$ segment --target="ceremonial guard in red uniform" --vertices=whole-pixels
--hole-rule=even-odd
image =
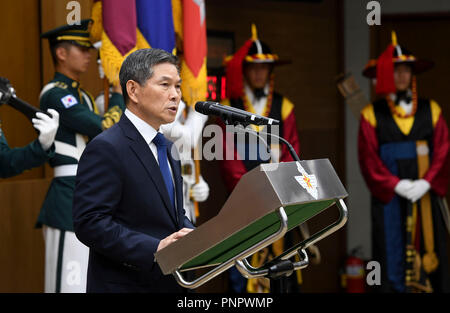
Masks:
[[[258,39],[255,26],[252,24],[252,38],[248,39],[244,44],[233,56],[226,59],[226,76],[227,82],[226,89],[227,99],[223,100],[222,104],[281,121],[279,127],[273,126],[260,126],[250,125],[253,131],[264,132],[271,132],[286,139],[293,147],[298,155],[300,151],[300,145],[298,136],[293,104],[289,99],[274,91],[274,78],[273,69],[275,65],[285,64],[285,61],[280,61],[277,55],[272,53],[268,45]],[[221,172],[228,192],[231,193],[243,175],[262,163],[294,161],[287,147],[269,137],[265,140],[270,147],[270,154],[265,147],[258,146],[265,143],[248,134],[244,137],[234,133],[226,133],[224,123],[218,122],[223,128],[224,139],[223,143],[224,159],[221,163]],[[268,290],[267,279],[260,279],[258,283],[251,279],[249,284],[234,267],[230,272],[231,291],[236,292],[263,292]],[[273,256],[283,252],[284,241],[280,240],[272,245],[269,250],[254,255],[252,262],[255,266],[261,265]]]
[[[363,73],[367,77],[376,79],[376,92],[379,98],[361,111],[358,145],[360,168],[372,195],[372,225],[373,259],[381,263],[381,292],[450,292],[449,264],[446,247],[447,243],[446,228],[442,212],[446,211],[442,200],[447,190],[449,175],[448,161],[449,147],[448,128],[442,114],[441,107],[433,100],[418,97],[415,75],[424,72],[433,66],[431,62],[418,59],[398,43],[394,32],[392,42],[379,58],[368,63]]]

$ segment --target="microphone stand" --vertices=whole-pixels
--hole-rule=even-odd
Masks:
[[[294,271],[295,267],[293,262],[289,260],[280,260],[275,262],[268,262],[269,267],[267,273],[270,283],[270,289],[272,293],[276,294],[289,293],[288,278]],[[279,140],[288,147],[289,152],[294,160],[299,162],[300,159],[291,144],[283,138],[274,134],[266,132],[257,132],[247,128],[251,123],[242,123],[234,121],[230,115],[224,114],[221,117],[224,121],[226,125],[232,125],[234,126],[243,125],[243,131],[256,136],[265,144],[271,160],[271,151],[270,147],[261,135],[262,134],[273,137]],[[304,259],[300,262],[309,263],[307,254],[305,250],[303,250]]]

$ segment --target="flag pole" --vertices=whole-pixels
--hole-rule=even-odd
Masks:
[[[196,144],[198,145],[194,148],[194,154],[195,172],[195,184],[198,184],[200,180],[200,162],[199,158],[198,147],[200,145]],[[198,218],[199,216],[199,206],[197,201],[194,201],[194,207],[195,217]]]
[[[109,83],[108,79],[105,74],[105,77],[103,79],[104,99],[104,112],[106,113],[108,109],[109,105]]]

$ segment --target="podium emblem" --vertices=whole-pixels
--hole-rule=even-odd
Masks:
[[[296,176],[294,177],[299,184],[315,199],[317,200],[318,199],[318,195],[317,186],[318,186],[316,176],[312,174],[310,175],[306,172],[299,162],[296,162],[298,171],[299,171],[301,175],[300,176]]]

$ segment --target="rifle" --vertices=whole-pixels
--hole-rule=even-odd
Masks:
[[[44,112],[37,108],[29,104],[16,96],[15,91],[10,82],[7,78],[0,77],[0,105],[4,103],[9,105],[15,109],[22,113],[31,121],[31,119],[36,117],[36,112],[41,112],[50,116],[47,112]]]

